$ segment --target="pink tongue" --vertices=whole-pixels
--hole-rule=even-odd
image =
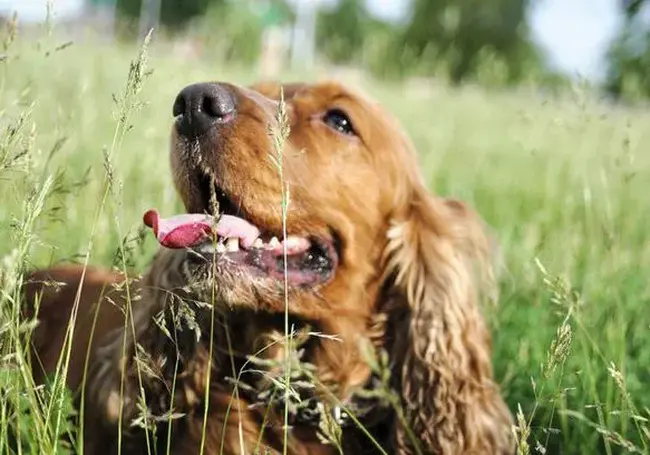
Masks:
[[[231,215],[221,215],[215,229],[213,217],[208,215],[194,214],[184,214],[162,219],[156,210],[148,210],[143,217],[144,224],[152,228],[160,244],[168,248],[183,248],[190,247],[204,240],[213,232],[222,237],[238,237],[245,248],[250,247],[259,235],[259,230],[245,220]]]

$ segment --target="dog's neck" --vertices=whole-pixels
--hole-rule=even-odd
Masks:
[[[322,433],[323,426],[332,425],[340,428],[381,425],[391,421],[391,411],[377,389],[381,386],[375,374],[353,392],[337,398],[336,383],[320,385],[316,369],[310,362],[318,363],[317,351],[322,340],[304,333],[320,329],[313,324],[290,316],[289,325],[293,330],[288,336],[285,332],[285,315],[242,309],[221,309],[217,306],[200,303],[201,298],[176,283],[181,277],[173,275],[176,268],[167,264],[163,271],[168,275],[155,275],[155,269],[143,280],[143,301],[150,304],[136,316],[135,326],[138,333],[138,350],[144,350],[158,369],[150,377],[142,376],[144,393],[154,399],[147,404],[151,415],[164,415],[172,408],[181,413],[202,407],[207,387],[212,391],[238,397],[248,404],[248,411],[263,416],[270,406],[281,422],[285,405],[289,413],[289,423],[296,427],[311,428],[311,433]],[[135,360],[126,375],[134,385],[132,392],[137,392],[140,379],[134,370],[140,367]],[[126,421],[137,415],[135,394],[131,403],[125,403],[133,412],[125,412]],[[174,387],[178,392],[165,398]]]

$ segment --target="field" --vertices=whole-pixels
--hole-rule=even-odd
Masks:
[[[650,114],[643,110],[602,104],[581,87],[557,97],[542,97],[535,87],[508,92],[489,92],[473,87],[451,89],[443,84],[428,87],[367,81],[355,82],[396,114],[417,145],[426,176],[436,193],[460,197],[476,207],[498,235],[504,255],[500,303],[485,309],[494,333],[496,372],[512,411],[520,414],[522,433],[530,432],[529,447],[520,447],[520,453],[594,454],[650,453],[650,397],[643,391],[650,383],[650,246],[648,230],[650,223],[650,157],[643,145],[650,143]],[[155,250],[155,239],[142,231],[141,216],[146,209],[157,206],[169,214],[182,208],[169,178],[168,145],[172,101],[178,90],[188,83],[209,79],[253,82],[252,71],[214,62],[180,61],[164,47],[153,47],[144,67],[136,65],[129,80],[130,62],[138,55],[138,48],[77,44],[56,50],[60,42],[52,37],[41,41],[12,43],[0,65],[0,236],[1,278],[3,282],[0,367],[0,453],[6,453],[7,428],[17,401],[25,408],[21,411],[22,440],[37,437],[42,451],[32,447],[33,453],[49,453],[54,445],[36,416],[22,352],[15,341],[21,336],[15,317],[17,305],[12,288],[21,270],[64,260],[133,267],[142,271]],[[286,79],[319,75],[286,75]]]

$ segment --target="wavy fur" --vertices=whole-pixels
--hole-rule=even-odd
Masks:
[[[54,272],[37,272],[33,277],[51,276],[69,286],[65,292],[45,295],[38,316],[44,323],[36,331],[35,340],[61,340],[79,284],[86,287],[81,296],[68,385],[85,394],[84,442],[87,454],[115,454],[120,441],[123,455],[152,452],[178,454],[197,453],[202,446],[205,454],[283,453],[283,413],[276,407],[267,413],[232,384],[237,377],[258,392],[269,390],[288,349],[284,342],[284,309],[287,302],[292,323],[303,333],[316,330],[325,336],[309,336],[302,349],[304,360],[313,366],[314,388],[307,391],[328,405],[353,402],[358,389],[373,387],[372,369],[362,348],[369,344],[388,353],[392,385],[399,402],[396,413],[375,408],[363,419],[367,432],[353,426],[342,429],[338,448],[325,442],[315,426],[296,422],[289,434],[287,454],[379,453],[377,443],[388,454],[503,455],[513,452],[512,419],[492,375],[490,334],[482,316],[481,300],[494,294],[493,245],[480,218],[460,201],[436,197],[426,189],[412,144],[398,124],[373,103],[334,83],[287,85],[285,95],[291,127],[284,156],[284,173],[292,193],[286,219],[289,234],[332,239],[338,249],[338,265],[330,281],[310,288],[290,288],[286,301],[282,282],[210,261],[198,261],[189,251],[160,250],[142,280],[129,285],[131,299],[114,287],[125,279],[123,275],[93,271],[82,283],[82,269],[72,267]],[[205,200],[197,167],[234,200],[246,219],[270,232],[283,232],[280,205],[281,182],[268,157],[275,152],[266,127],[275,125],[280,85],[270,83],[248,88],[226,85],[237,95],[239,115],[228,129],[213,128],[196,144],[172,132],[171,163],[174,182],[188,212],[203,211]],[[332,108],[349,115],[355,134],[341,134],[321,119]],[[39,343],[34,350],[48,372],[55,366],[60,344]],[[90,352],[85,389],[81,380],[90,335],[89,322],[98,310],[99,329]],[[266,362],[241,375],[250,357],[259,355]],[[148,431],[137,424],[145,411]],[[26,295],[31,302],[37,291],[33,286]],[[167,432],[171,432],[172,446],[166,448]],[[111,285],[110,299],[102,290]],[[172,413],[171,421],[159,418]]]
[[[510,428],[513,420],[494,382],[490,356],[491,340],[479,307],[480,292],[492,279],[490,242],[483,232],[480,221],[459,201],[435,199],[418,186],[413,189],[411,202],[394,222],[388,233],[388,243],[385,251],[386,273],[393,280],[387,296],[408,308],[408,314],[396,330],[405,335],[403,342],[396,345],[391,358],[403,360],[394,368],[401,381],[400,390],[410,431],[417,436],[421,453],[452,454],[510,454],[514,449]],[[400,453],[417,453],[404,428],[397,428],[396,442]]]

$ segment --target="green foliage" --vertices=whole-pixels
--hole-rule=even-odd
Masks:
[[[220,60],[228,62],[232,61],[247,65],[251,65],[256,62],[260,52],[263,29],[263,17],[245,4],[232,2],[221,5],[216,5],[210,8],[204,16],[196,20],[194,24],[188,28],[188,33],[200,39],[204,46],[214,58],[215,54]]]
[[[650,95],[650,77],[648,71],[650,67],[650,36],[645,32],[636,37],[636,41],[641,41],[643,48],[634,50],[630,43],[633,41],[630,31],[625,31],[617,38],[608,51],[608,75],[605,87],[606,91],[616,98],[627,99],[636,99]]]
[[[411,20],[399,39],[402,48],[409,49],[412,58],[417,60],[424,59],[432,61],[444,59],[448,65],[448,76],[452,82],[458,83],[477,73],[482,53],[487,52],[500,59],[505,66],[505,80],[510,83],[521,79],[525,76],[526,65],[535,64],[539,61],[538,53],[528,36],[528,29],[525,18],[529,0],[471,0],[460,2],[449,0],[415,0]]]
[[[186,35],[198,38],[208,52],[208,57],[215,57],[221,62],[231,62],[248,66],[256,64],[260,55],[263,34],[266,27],[288,25],[294,19],[293,12],[285,0],[270,0],[266,2],[244,2],[236,0],[222,0],[209,7],[205,15],[190,22],[186,30]]]
[[[527,80],[532,76],[555,83],[543,68],[542,56],[529,37],[526,14],[529,5],[527,0],[473,0],[461,2],[450,0],[415,0],[409,19],[405,24],[386,23],[370,17],[361,0],[340,0],[332,9],[319,14],[317,33],[318,49],[332,62],[364,66],[378,76],[385,78],[401,78],[413,75],[442,77],[456,83],[469,79],[491,85],[507,85]]]
[[[610,47],[607,54],[608,72],[605,88],[607,92],[616,98],[624,99],[628,101],[650,96],[650,28],[647,22],[641,18],[638,14],[645,2],[636,0],[624,9],[626,19],[622,28]]]
[[[625,15],[629,18],[637,15],[641,8],[646,2],[646,0],[623,0],[622,3]]]
[[[535,79],[552,86],[563,82],[558,75],[551,75],[544,69],[542,56],[529,37],[526,15],[530,0],[470,0],[463,2],[448,0],[413,0],[413,10],[405,23],[390,23],[371,17],[363,0],[341,0],[317,12],[316,43],[318,52],[331,63],[365,68],[378,77],[402,79],[411,76],[435,76],[457,83],[468,80],[491,86],[511,85]],[[257,61],[265,26],[291,24],[294,13],[287,0],[260,2],[228,0],[162,0],[161,21],[166,30],[173,32],[180,30],[197,38],[210,54],[226,61],[252,65]],[[141,0],[118,0],[118,8],[124,17],[130,17],[133,21],[121,21],[120,27],[133,33],[135,20],[140,14]]]
[[[333,63],[346,63],[357,59],[363,47],[371,21],[365,9],[363,0],[340,0],[336,6],[330,10],[319,11],[317,20],[316,41],[318,49]]]
[[[160,0],[160,23],[171,29],[176,29],[180,28],[190,20],[206,13],[210,7],[218,6],[224,4],[226,0]],[[143,0],[117,0],[117,6],[118,12],[122,15],[132,19],[137,19],[140,15]]]

